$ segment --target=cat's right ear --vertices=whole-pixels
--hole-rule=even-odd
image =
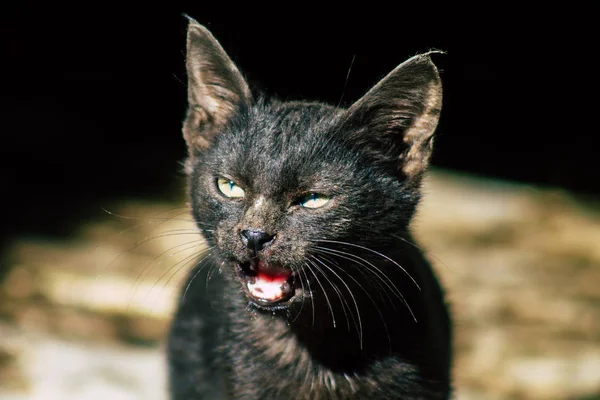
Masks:
[[[248,85],[238,69],[212,34],[203,26],[194,20],[188,17],[187,46],[186,65],[188,80],[188,100],[189,106],[183,126],[183,134],[188,146],[189,155],[191,160],[209,146],[216,135],[226,126],[232,115],[242,107],[248,106],[252,101],[252,96]]]

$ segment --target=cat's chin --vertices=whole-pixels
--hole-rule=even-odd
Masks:
[[[256,259],[244,263],[238,264],[238,275],[251,304],[257,308],[271,310],[275,308],[283,308],[287,307],[296,295],[296,275],[291,269],[276,265],[268,265],[262,261]]]

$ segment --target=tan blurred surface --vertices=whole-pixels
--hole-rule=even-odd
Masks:
[[[600,399],[600,203],[584,201],[561,191],[485,180],[433,170],[427,183],[425,199],[414,226],[419,242],[434,263],[448,293],[455,320],[456,367],[455,372],[456,399]],[[11,267],[0,288],[0,398],[12,400],[31,399],[165,399],[165,365],[161,346],[181,281],[203,247],[184,205],[178,204],[129,203],[111,210],[103,222],[82,226],[76,240],[54,242],[45,238],[24,238],[16,241],[6,256]]]

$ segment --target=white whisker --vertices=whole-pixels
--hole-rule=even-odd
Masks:
[[[184,301],[190,287],[193,282],[204,268],[206,265],[202,266],[202,264],[209,260],[212,254],[212,253],[207,254],[202,260],[200,260],[196,267],[198,269],[194,274],[189,280],[184,290],[184,292],[181,298],[181,302],[183,302]],[[209,264],[208,263],[209,267],[213,265]]]
[[[347,322],[347,328],[349,332],[351,330],[350,325],[350,320],[348,316],[349,311],[354,321],[354,317],[350,311],[350,306],[342,295],[340,291],[337,287],[333,282],[323,271],[319,266],[314,264],[310,259],[306,260],[311,263],[327,280],[330,284],[338,296],[339,299]],[[313,256],[308,256],[320,263],[322,262]],[[348,308],[348,312],[346,311],[346,307]],[[357,327],[358,330],[358,326]]]
[[[346,283],[333,269],[317,258],[313,256],[313,258],[323,265],[325,267],[331,271],[342,283],[345,287],[350,295],[355,306],[357,312],[358,324],[360,347],[361,351],[363,348],[363,330],[359,307],[355,297],[352,291]],[[348,319],[347,314],[345,319]],[[340,298],[342,298],[341,296],[340,294]],[[356,320],[355,323],[356,325]]]
[[[305,264],[308,269],[313,275],[321,288],[323,293],[325,297],[331,313],[333,321],[333,327],[336,328],[337,326],[335,318],[335,314],[333,309],[326,292],[317,275],[310,267],[309,263],[305,263]]]
[[[389,257],[382,253],[376,251],[367,247],[359,245],[352,243],[339,241],[327,240],[319,240],[320,242],[329,243],[333,243],[351,246],[359,248],[364,250],[369,251],[391,262],[403,271],[413,282],[418,289],[422,290],[416,281],[405,268]]]

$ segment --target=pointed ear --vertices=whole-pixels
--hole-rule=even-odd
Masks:
[[[442,95],[441,82],[437,69],[430,59],[430,53],[425,53],[411,58],[397,67],[377,84],[366,94],[349,108],[342,117],[343,131],[351,132],[351,140],[368,151],[377,159],[396,164],[402,176],[409,179],[418,178],[427,167],[432,150],[433,134],[438,122],[442,104]]]
[[[190,159],[209,146],[215,136],[226,126],[233,114],[242,107],[247,106],[253,101],[248,85],[235,65],[218,42],[208,30],[190,17],[187,34],[187,51],[186,64],[188,79],[188,99],[189,107],[183,127],[184,137],[187,143]]]

